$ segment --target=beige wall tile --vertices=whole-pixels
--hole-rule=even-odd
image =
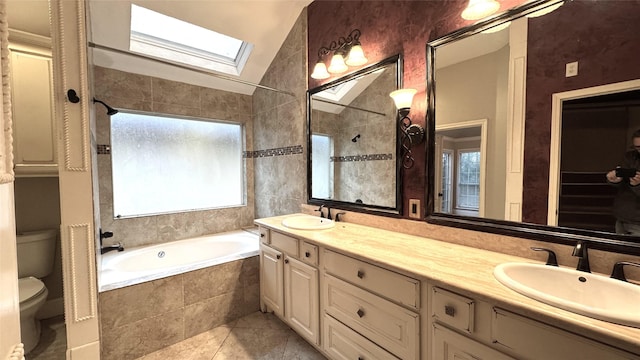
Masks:
[[[184,319],[185,331],[185,336],[190,337],[229,322],[238,318],[237,304],[242,303],[243,299],[242,291],[238,291],[221,295],[211,298],[189,305],[184,307],[185,313]]]
[[[184,274],[184,289],[185,305],[190,305],[210,298],[229,293],[235,293],[241,291],[243,285],[240,280],[242,271],[243,260],[238,260],[190,272]]]

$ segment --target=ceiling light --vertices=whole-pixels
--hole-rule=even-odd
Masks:
[[[469,0],[469,4],[463,11],[461,15],[463,19],[470,20],[478,20],[486,17],[493,14],[500,8],[500,4],[495,0]]]

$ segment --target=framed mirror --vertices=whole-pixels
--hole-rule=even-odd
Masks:
[[[401,190],[401,165],[397,155],[399,151],[398,130],[395,105],[389,94],[402,86],[402,62],[400,54],[382,61],[307,92],[308,152],[308,203],[364,212],[370,212],[393,216],[401,214],[402,195]]]
[[[640,1],[582,1],[536,0],[427,43],[427,111],[428,157],[427,222],[574,245],[576,240],[588,240],[594,248],[640,255],[640,234],[620,233],[615,226],[621,222],[618,206],[620,188],[630,184],[627,176],[616,187],[607,181],[607,174],[618,166],[631,167],[624,159],[629,154],[640,155],[634,146],[633,133],[640,128],[640,68],[636,64],[640,46],[640,27],[635,16],[640,10]],[[626,201],[626,220],[640,220],[640,198]]]

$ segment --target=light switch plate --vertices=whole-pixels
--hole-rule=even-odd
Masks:
[[[578,63],[576,60],[575,62],[567,63],[566,66],[566,72],[565,76],[567,77],[571,77],[579,75],[578,74]]]
[[[420,204],[420,200],[418,199],[410,199],[409,202],[409,217],[412,218],[417,218],[417,219],[421,218]]]

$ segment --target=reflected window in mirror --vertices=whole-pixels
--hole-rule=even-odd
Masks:
[[[395,105],[388,94],[400,87],[401,59],[398,55],[317,88],[308,91],[309,154],[308,177],[309,204],[319,204],[358,211],[377,212],[384,214],[399,214],[402,200],[400,192],[400,172],[398,166],[398,130]]]
[[[427,46],[428,124],[429,146],[428,171],[428,222],[466,227],[567,243],[577,235],[593,240],[598,248],[640,253],[640,240],[616,234],[612,190],[606,187],[606,173],[617,166],[624,151],[629,149],[631,133],[639,128],[634,119],[617,119],[614,114],[606,114],[581,99],[640,89],[640,67],[634,65],[637,60],[632,54],[640,53],[640,24],[635,16],[640,10],[640,1],[579,1],[535,0],[430,42]],[[475,122],[481,123],[477,214],[460,214],[455,185],[447,187],[449,167],[453,167],[451,183],[456,185],[455,156],[447,161],[447,154],[457,150],[449,143],[462,140],[454,132],[471,130]],[[607,141],[610,149],[604,150],[602,138],[615,131],[617,140]],[[622,122],[616,130],[608,128],[614,122]],[[578,197],[585,203],[577,206]],[[608,105],[608,113],[615,106]],[[449,187],[454,194],[446,194]]]

